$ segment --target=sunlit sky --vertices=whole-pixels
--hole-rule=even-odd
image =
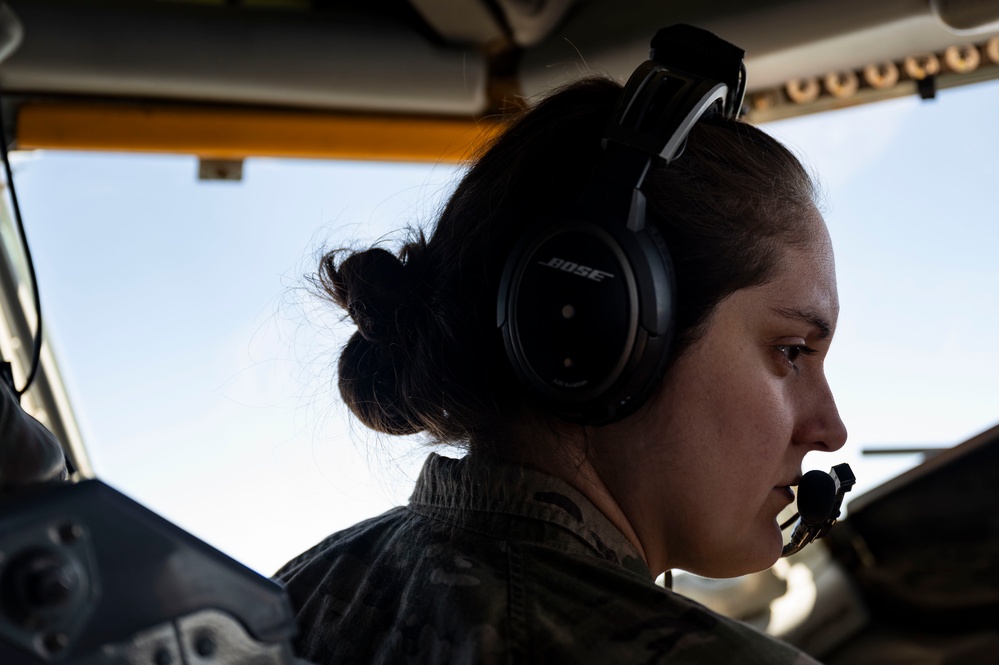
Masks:
[[[266,574],[327,534],[405,501],[425,451],[418,441],[371,435],[350,419],[337,397],[332,367],[350,328],[310,294],[307,280],[322,247],[391,241],[405,225],[428,222],[461,173],[449,165],[247,159],[242,182],[198,182],[194,157],[54,152],[18,153],[14,173],[38,275],[47,330],[98,476],[246,564]],[[933,445],[959,442],[999,422],[999,326],[996,206],[999,82],[943,91],[935,102],[904,99],[772,124],[768,129],[798,152],[824,183],[826,216],[837,255],[842,313],[826,368],[851,438],[839,454],[806,458],[807,469],[849,461],[859,475],[858,494],[919,461],[919,456],[861,458],[860,449],[871,444]]]

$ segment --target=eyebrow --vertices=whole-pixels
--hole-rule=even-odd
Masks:
[[[791,308],[773,308],[773,311],[780,315],[791,319],[803,321],[810,324],[818,329],[820,339],[826,339],[830,336],[832,328],[828,321],[820,315],[808,310],[802,310]]]

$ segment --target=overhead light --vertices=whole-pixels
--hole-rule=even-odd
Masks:
[[[767,111],[775,107],[779,104],[779,98],[776,90],[772,89],[768,89],[750,95],[749,104],[752,111],[757,112]]]
[[[946,49],[944,53],[944,62],[950,70],[959,73],[966,73],[976,70],[981,61],[981,55],[975,46],[964,45],[966,46],[951,46]]]
[[[986,44],[983,50],[986,55],[992,63],[999,64],[999,37],[992,37]]]
[[[926,53],[914,56],[908,56],[904,59],[903,64],[904,70],[909,77],[918,81],[937,75],[940,71],[940,60],[934,53]]]
[[[894,62],[888,61],[878,64],[870,64],[866,66],[863,71],[864,80],[873,88],[878,89],[886,89],[895,86],[898,82],[900,73],[897,66]]]
[[[836,71],[817,76],[796,78],[785,82],[782,86],[748,91],[744,112],[751,122],[763,122],[808,112],[835,108],[897,96],[912,94],[914,85],[916,93],[923,99],[933,99],[939,86],[949,87],[991,78],[999,78],[999,37],[993,37],[988,40],[972,44],[954,45],[938,51],[921,53],[870,64],[853,70]]]
[[[824,79],[825,89],[832,95],[837,98],[845,98],[850,97],[856,93],[859,87],[859,81],[857,75],[851,71],[843,72],[831,72],[826,75]]]
[[[819,83],[816,78],[809,78],[805,79],[794,79],[787,82],[785,88],[787,95],[794,103],[801,104],[813,102],[817,99],[821,91]]]

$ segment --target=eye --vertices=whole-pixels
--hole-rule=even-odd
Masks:
[[[795,364],[802,354],[809,355],[816,353],[815,349],[802,345],[780,345],[775,348],[784,358],[787,362],[795,371],[799,371],[799,367]]]
[[[790,362],[793,364],[800,354],[802,349],[802,346],[783,345],[777,348],[785,357]]]

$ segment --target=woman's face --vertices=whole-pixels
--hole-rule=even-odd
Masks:
[[[806,247],[786,250],[774,278],[767,284],[737,291],[719,303],[702,335],[675,363],[656,398],[634,416],[594,433],[594,464],[637,535],[653,572],[676,567],[711,577],[728,577],[768,568],[779,556],[783,545],[776,515],[794,499],[789,487],[797,484],[805,454],[814,450],[835,451],[845,443],[847,434],[824,374],[824,361],[835,329],[839,308],[831,243],[822,218],[816,210],[805,222],[814,228],[813,238]]]

